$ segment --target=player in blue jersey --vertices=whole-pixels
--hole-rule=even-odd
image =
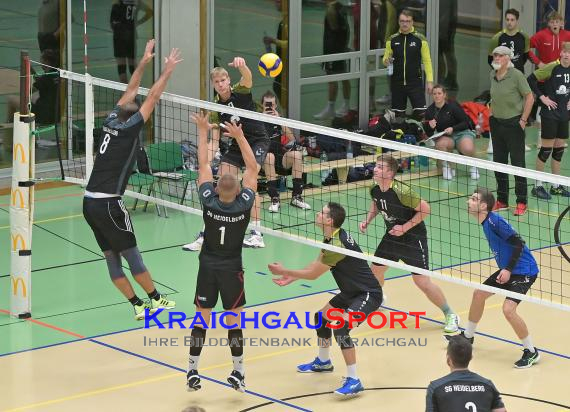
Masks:
[[[478,188],[468,200],[468,212],[480,222],[499,269],[482,284],[522,294],[526,294],[536,280],[539,270],[536,262],[525,242],[507,221],[497,213],[491,212],[495,202],[494,196],[488,189]],[[538,362],[540,358],[538,350],[534,347],[527,327],[524,321],[516,311],[520,300],[508,296],[503,303],[503,313],[524,346],[523,355],[515,364],[515,368],[527,368]],[[472,343],[477,325],[483,314],[486,299],[494,294],[481,290],[475,290],[470,308],[468,325],[462,335]]]

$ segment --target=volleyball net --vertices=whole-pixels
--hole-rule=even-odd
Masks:
[[[297,121],[258,112],[247,111],[164,92],[152,116],[140,134],[140,150],[130,178],[126,196],[168,208],[195,214],[202,214],[197,192],[197,138],[192,116],[199,111],[230,114],[235,118],[250,119],[264,124],[268,131],[279,130],[270,158],[260,175],[258,189],[262,200],[261,231],[288,240],[361,257],[369,261],[451,282],[566,310],[570,310],[570,225],[569,198],[555,195],[547,202],[530,195],[535,181],[543,181],[547,188],[560,185],[570,187],[570,178],[491,162],[484,153],[471,158],[422,146],[421,137],[398,132],[390,134],[391,139]],[[387,229],[381,213],[372,221],[365,234],[359,231],[359,223],[365,219],[371,206],[372,173],[377,156],[382,153],[397,158],[400,167],[396,177],[406,191],[410,189],[429,204],[430,214],[425,220],[428,235],[429,270],[374,257],[374,253]],[[102,124],[126,88],[125,84],[60,70],[61,79],[67,94],[62,125],[66,136],[63,140],[62,170],[64,181],[86,185],[101,139]],[[510,181],[510,210],[498,212],[512,225],[529,247],[539,266],[541,273],[526,297],[480,284],[497,269],[494,257],[479,222],[467,213],[467,201],[477,187],[484,187],[496,193],[496,172],[507,174]],[[322,242],[323,234],[315,224],[315,213],[330,201],[339,202],[346,210],[347,217],[343,227],[352,234],[364,253],[351,252]],[[513,216],[515,178],[525,178],[528,192],[528,212],[522,216]],[[232,143],[222,136],[218,151],[211,153],[213,172],[219,169],[219,160]],[[441,165],[453,170],[453,176],[442,176]],[[139,97],[142,102],[149,90],[141,88]],[[188,233],[189,240],[196,234]]]

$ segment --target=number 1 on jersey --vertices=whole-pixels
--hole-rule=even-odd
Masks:
[[[225,233],[225,226],[222,226],[218,229],[221,231],[220,240],[220,245],[224,245]]]

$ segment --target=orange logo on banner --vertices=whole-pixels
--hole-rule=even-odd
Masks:
[[[18,194],[20,203],[20,208],[24,208],[25,204],[24,203],[24,197],[20,189],[12,189],[11,198],[11,202],[12,206],[16,206],[16,197]]]
[[[26,163],[26,157],[24,148],[22,144],[20,143],[19,143],[14,146],[13,159],[16,160],[17,160],[18,148],[21,154],[21,163]]]
[[[24,239],[21,234],[17,234],[15,235],[11,235],[12,241],[12,250],[15,251],[17,250],[18,241],[20,241],[21,245],[21,248],[18,250],[26,250],[26,244]]]
[[[22,288],[22,297],[26,298],[27,296],[27,290],[26,283],[23,277],[17,277],[12,275],[11,277],[12,283],[12,291],[14,296],[18,295],[19,284],[21,284]]]

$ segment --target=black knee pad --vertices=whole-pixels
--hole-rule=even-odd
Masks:
[[[194,327],[191,333],[190,356],[199,356],[203,347],[206,334],[206,330],[200,327]]]
[[[315,313],[314,316],[315,325],[318,325],[319,319],[320,316],[321,320],[321,325],[320,327],[316,329],[317,335],[319,339],[330,339],[332,336],[332,332],[331,328],[327,327],[327,322],[325,318],[319,315],[319,313]]]
[[[228,329],[228,337],[231,353],[235,357],[243,355],[243,334],[242,329]]]
[[[105,251],[104,254],[108,268],[109,273],[112,280],[116,280],[125,277],[121,264],[121,258],[119,254],[115,252],[111,251]]]
[[[345,349],[349,349],[353,347],[354,346],[350,336],[349,333],[350,332],[347,325],[346,325],[339,329],[335,329],[334,332],[335,339],[337,343],[342,350]]]
[[[553,149],[549,147],[550,148],[541,147],[537,156],[538,156],[538,159],[542,161],[544,163],[547,161],[553,151]]]
[[[126,250],[121,253],[128,263],[132,276],[138,275],[147,271],[147,269],[143,262],[142,257],[137,246]]]
[[[119,64],[117,65],[118,73],[119,75],[126,74],[126,64]]]
[[[563,147],[556,147],[558,148],[554,148],[552,152],[552,157],[555,161],[560,162],[562,159],[565,148]]]

